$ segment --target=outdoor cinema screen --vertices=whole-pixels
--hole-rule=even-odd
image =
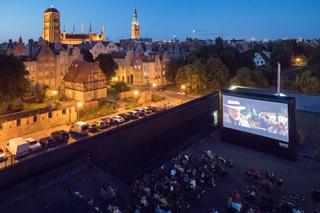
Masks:
[[[223,111],[223,127],[229,128],[270,138],[284,142],[288,143],[289,139],[288,116],[288,104],[276,102],[237,97],[236,96],[222,95]]]

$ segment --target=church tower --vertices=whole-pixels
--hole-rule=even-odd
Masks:
[[[43,33],[43,39],[46,41],[52,42],[56,42],[60,41],[61,32],[60,27],[60,13],[57,9],[52,6],[51,7],[47,9],[44,13]]]
[[[131,25],[131,38],[134,39],[140,39],[140,26],[138,21],[138,17],[136,8],[135,7],[134,14],[134,19]]]

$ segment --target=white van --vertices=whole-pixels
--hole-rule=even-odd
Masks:
[[[70,132],[73,133],[75,133],[79,135],[84,136],[88,135],[89,131],[89,126],[86,122],[80,121],[75,123],[71,126]]]
[[[15,138],[11,139],[7,145],[7,150],[13,155],[17,158],[24,156],[28,154],[29,154],[29,145],[28,141],[20,137],[21,138]]]

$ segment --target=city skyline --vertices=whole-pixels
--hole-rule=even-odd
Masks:
[[[172,2],[168,0],[151,3],[145,0],[129,1],[110,1],[106,2],[99,0],[92,1],[89,6],[83,1],[69,1],[65,3],[61,0],[45,0],[40,3],[35,0],[24,2],[14,0],[6,4],[7,9],[2,12],[2,18],[0,22],[3,31],[0,36],[0,41],[3,42],[9,39],[18,40],[20,34],[24,40],[31,39],[38,39],[42,34],[43,11],[52,5],[61,12],[61,28],[66,25],[66,31],[72,32],[74,25],[77,33],[81,31],[81,25],[84,23],[85,33],[88,29],[90,20],[94,31],[100,32],[104,25],[107,38],[111,40],[130,38],[130,27],[133,16],[134,7],[137,7],[139,20],[141,24],[141,36],[153,38],[155,40],[166,40],[171,39],[176,35],[180,40],[187,37],[210,38],[221,36],[226,39],[239,38],[247,39],[253,37],[260,39],[268,38],[272,39],[287,38],[320,38],[320,33],[316,30],[320,28],[320,24],[317,20],[317,9],[320,3],[314,0],[309,0],[302,5],[300,0],[268,1],[264,0],[257,2],[250,0],[243,0],[239,2],[233,2],[229,0],[221,2],[205,0],[200,2],[196,1],[190,1],[186,4],[180,0]],[[266,7],[269,12],[265,13]]]

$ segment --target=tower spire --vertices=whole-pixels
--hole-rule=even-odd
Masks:
[[[90,19],[89,30],[89,34],[93,33],[92,32],[92,28],[91,21]]]
[[[75,25],[73,25],[73,29],[72,33],[75,34]]]
[[[138,18],[138,16],[136,7],[135,6],[134,13],[134,21],[136,22]]]
[[[81,29],[81,33],[84,34],[84,24],[82,24]]]

